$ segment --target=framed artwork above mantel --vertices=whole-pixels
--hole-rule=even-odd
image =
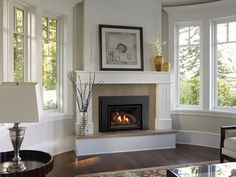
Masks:
[[[143,64],[143,36],[142,27],[127,26],[107,25],[100,24],[99,27],[100,52],[100,70],[113,70],[136,71],[144,71]]]

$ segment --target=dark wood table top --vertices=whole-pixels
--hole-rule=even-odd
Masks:
[[[25,163],[27,169],[26,170],[21,172],[11,173],[7,172],[7,168],[14,155],[14,153],[13,151],[5,152],[1,152],[0,155],[0,177],[45,177],[53,168],[53,157],[51,154],[40,151],[28,150],[21,150],[20,153],[21,160]]]

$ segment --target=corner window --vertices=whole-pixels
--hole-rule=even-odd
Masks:
[[[224,19],[226,20],[216,21],[214,25],[214,29],[215,33],[214,38],[215,43],[214,47],[215,51],[214,50],[215,56],[214,54],[215,67],[214,71],[215,77],[215,84],[214,88],[216,88],[214,92],[214,104],[216,109],[229,109],[236,108],[236,19]]]
[[[45,116],[46,117],[59,113],[67,112],[67,106],[64,104],[68,98],[67,95],[67,83],[62,80],[65,73],[65,69],[66,63],[61,62],[62,58],[65,58],[67,53],[62,51],[67,50],[67,45],[62,43],[64,37],[64,31],[60,30],[66,25],[63,15],[54,15],[49,11],[45,11],[39,7],[36,7],[30,4],[16,1],[11,1],[8,3],[4,3],[4,19],[3,48],[4,52],[1,61],[3,67],[2,74],[2,80],[8,82],[38,82],[40,87],[43,107],[46,113]],[[48,112],[45,110],[53,110]]]
[[[58,19],[51,17],[43,16],[42,21],[42,75],[43,97],[43,107],[45,110],[52,109],[57,109],[58,107],[58,63],[59,49],[58,24]]]
[[[191,24],[178,24],[177,27],[177,67],[177,85],[178,89],[177,90],[178,94],[177,105],[179,107],[198,107],[200,104],[200,68],[200,27],[199,25]]]

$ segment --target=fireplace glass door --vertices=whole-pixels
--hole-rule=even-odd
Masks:
[[[108,129],[110,130],[133,129],[141,129],[142,127],[142,105],[111,105],[113,106],[108,106],[109,124],[108,123],[109,127]]]
[[[100,96],[99,99],[99,131],[102,132],[116,131],[125,130],[144,130],[148,129],[149,121],[148,123],[149,115],[149,97],[147,96]]]

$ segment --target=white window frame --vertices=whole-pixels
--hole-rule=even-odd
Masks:
[[[202,33],[203,29],[202,24],[200,21],[191,21],[189,22],[179,22],[175,24],[175,67],[176,65],[175,72],[175,87],[176,85],[175,93],[176,97],[175,102],[175,109],[178,110],[202,110],[203,108],[203,67],[203,55],[202,40],[203,42]],[[200,86],[199,101],[199,105],[183,105],[179,104],[179,63],[179,55],[178,57],[179,51],[179,35],[178,33],[179,27],[188,27],[191,26],[199,26],[200,30],[200,45],[199,43],[200,49]]]
[[[27,64],[27,69],[26,73],[27,77],[25,80],[27,82],[38,82],[40,89],[42,89],[42,75],[41,77],[42,69],[42,51],[42,15],[51,16],[60,18],[59,31],[58,37],[60,37],[60,43],[57,49],[61,48],[58,55],[59,59],[58,70],[58,77],[59,75],[58,84],[60,89],[58,92],[58,109],[52,110],[43,111],[41,117],[41,121],[55,121],[70,118],[74,114],[72,106],[72,94],[69,90],[71,85],[67,79],[67,71],[72,69],[72,52],[70,49],[72,44],[71,41],[73,39],[72,34],[72,29],[70,28],[72,24],[72,14],[66,11],[62,8],[59,13],[52,12],[51,10],[46,8],[44,9],[40,6],[23,1],[19,0],[3,0],[0,4],[4,5],[1,8],[4,17],[1,22],[3,27],[2,42],[2,59],[0,59],[0,66],[2,62],[2,71],[0,75],[0,81],[6,82],[10,81],[14,81],[13,62],[13,47],[12,43],[13,39],[13,9],[14,5],[19,5],[20,7],[24,7],[26,11],[25,16],[25,20],[27,20],[27,24],[25,28],[27,32],[25,43],[27,46],[25,56],[27,59],[26,66]],[[64,43],[70,38],[69,45]],[[42,97],[42,91],[41,94]]]
[[[234,113],[236,112],[236,108],[225,107],[221,106],[217,106],[217,88],[218,90],[217,83],[217,44],[218,46],[217,39],[217,24],[225,23],[236,22],[236,16],[234,17],[227,17],[213,20],[212,23],[212,42],[212,61],[213,65],[212,74],[212,79],[211,83],[212,87],[213,88],[211,93],[212,97],[211,102],[212,107],[211,108],[212,111],[228,112],[232,112]],[[229,32],[227,29],[227,42],[221,42],[224,43],[229,43],[233,41],[228,41]]]
[[[38,12],[38,11],[27,4],[13,1],[9,3],[9,12],[8,10],[9,18],[9,38],[8,42],[9,50],[7,60],[7,69],[4,69],[4,81],[14,81],[14,68],[13,43],[14,31],[13,29],[15,20],[14,19],[14,7],[24,10],[24,54],[24,81],[28,82],[33,81],[39,82],[41,89],[41,93],[43,93],[42,90],[42,52],[40,51],[42,48],[42,42],[43,38],[42,34],[42,30],[36,28],[42,28],[42,18],[43,16],[57,19],[58,24],[57,25],[57,85],[57,109],[44,110],[44,112],[64,112],[64,102],[65,98],[63,97],[64,91],[63,92],[64,87],[62,79],[63,75],[62,57],[64,53],[63,50],[64,49],[62,44],[63,36],[62,31],[63,33],[63,19],[62,15],[58,14],[53,14],[47,11]],[[38,39],[36,42],[35,40],[38,35]],[[37,20],[35,17],[37,11]],[[43,96],[43,94],[40,95]]]
[[[23,80],[25,81],[29,81],[29,70],[30,66],[28,62],[29,62],[29,51],[28,49],[29,41],[28,35],[29,37],[30,28],[28,28],[28,23],[29,25],[28,19],[29,13],[28,8],[29,7],[21,3],[15,2],[13,2],[13,3],[9,12],[10,12],[9,18],[10,16],[9,28],[10,34],[9,43],[9,47],[10,51],[9,56],[7,63],[8,63],[7,76],[7,80],[10,81],[14,81],[14,58],[13,51],[14,53],[13,46],[14,34],[16,33],[15,28],[15,21],[16,23],[15,14],[15,10],[16,8],[22,10],[24,13],[24,33],[22,33],[24,37],[24,62]]]
[[[53,14],[46,11],[44,11],[40,19],[41,31],[40,29],[41,35],[41,47],[43,43],[42,28],[42,18],[44,17],[53,18],[57,20],[57,40],[56,38],[57,46],[57,60],[56,58],[57,64],[57,83],[56,87],[57,97],[57,107],[56,109],[52,109],[44,110],[44,111],[46,114],[52,112],[63,112],[63,102],[64,104],[63,97],[63,93],[61,88],[63,88],[62,75],[63,72],[62,67],[62,60],[63,48],[61,44],[62,44],[63,35],[62,32],[62,26],[63,22],[62,20],[62,16],[58,14]],[[43,62],[42,53],[42,47],[41,49],[41,57],[40,64],[38,70],[40,70],[40,74],[38,74],[38,79],[40,82],[41,87],[41,91],[42,95],[41,96],[43,101],[43,99],[42,74],[42,66]]]

